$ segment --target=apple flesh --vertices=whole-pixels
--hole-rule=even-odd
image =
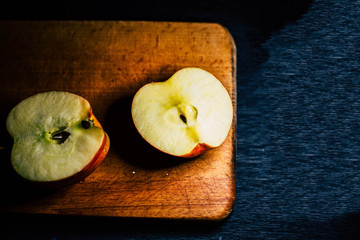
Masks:
[[[227,136],[231,127],[233,116],[233,109],[231,99],[227,91],[220,81],[212,74],[199,68],[184,68],[175,73],[171,78],[163,82],[155,82],[147,84],[138,90],[133,99],[131,111],[134,124],[141,136],[154,147],[168,154],[181,157],[194,157],[201,154],[210,148],[214,148],[219,146],[223,143]]]
[[[14,143],[11,154],[11,162],[14,169],[18,174],[27,180],[39,183],[48,183],[55,185],[59,183],[74,183],[82,180],[95,170],[105,157],[109,149],[110,143],[108,137],[95,117],[92,112],[91,106],[87,100],[73,93],[58,91],[51,91],[37,94],[30,97],[22,101],[12,109],[8,116],[6,123],[7,129],[14,141]]]

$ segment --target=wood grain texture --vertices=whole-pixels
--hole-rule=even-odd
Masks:
[[[235,45],[229,32],[218,24],[199,23],[148,22],[99,21],[2,21],[0,25],[0,80],[1,84],[0,97],[1,144],[7,147],[0,151],[1,161],[0,184],[2,191],[1,212],[77,215],[183,219],[200,219],[217,220],[222,219],[230,213],[235,200],[235,174],[236,72]],[[19,179],[12,171],[9,165],[11,144],[4,125],[7,114],[19,101],[36,93],[49,90],[61,90],[68,91],[81,95],[91,103],[95,115],[109,135],[111,142],[109,154],[97,170],[83,182],[61,189],[43,189],[28,185]],[[139,135],[133,125],[130,110],[132,97],[139,88],[149,82],[166,80],[179,69],[191,66],[200,67],[214,74],[224,85],[232,97],[234,109],[234,119],[232,128],[226,140],[221,146],[193,159],[180,159],[163,154],[149,146]]]

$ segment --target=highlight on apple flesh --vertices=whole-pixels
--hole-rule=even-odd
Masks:
[[[11,154],[11,163],[15,171],[21,176],[29,181],[39,183],[57,184],[61,183],[68,184],[80,182],[95,170],[107,154],[110,146],[109,138],[93,114],[90,104],[87,100],[78,95],[72,93],[61,91],[51,91],[36,94],[25,99],[15,106],[8,115],[6,123],[7,130],[12,137],[14,142]]]
[[[136,128],[142,137],[154,147],[168,154],[181,157],[194,157],[199,155],[209,149],[220,146],[225,140],[230,130],[233,119],[233,108],[230,96],[226,89],[218,79],[210,73],[200,68],[191,67],[179,70],[170,78],[163,82],[155,82],[147,84],[138,90],[133,99],[131,110],[133,121]]]

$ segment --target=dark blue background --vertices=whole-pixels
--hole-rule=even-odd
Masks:
[[[57,1],[2,4],[0,14],[2,19],[92,19],[217,22],[228,28],[234,38],[237,48],[237,111],[236,204],[230,216],[222,222],[218,223],[100,218],[38,216],[1,216],[7,220],[1,227],[0,238],[45,239],[248,239],[360,239],[360,89],[360,0],[313,0],[275,1],[255,0],[239,1],[235,4],[228,1],[142,1],[134,0],[126,3],[118,1]]]

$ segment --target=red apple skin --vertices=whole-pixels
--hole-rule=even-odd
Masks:
[[[80,171],[71,176],[59,180],[53,181],[33,181],[26,179],[26,181],[43,187],[50,188],[59,188],[63,187],[82,182],[87,177],[96,169],[105,158],[109,150],[110,146],[110,140],[107,134],[104,131],[104,138],[101,146],[97,152],[92,160]],[[90,109],[89,119],[93,121],[96,127],[102,128],[101,124],[96,118],[92,112],[92,109]]]
[[[190,153],[183,155],[176,155],[170,154],[161,150],[157,148],[147,141],[150,145],[160,152],[176,157],[185,158],[193,158],[198,156],[209,150],[215,148],[203,143],[201,143],[197,144],[192,150]]]
[[[210,149],[212,149],[215,147],[212,147],[206,144],[202,143],[197,144],[192,150],[190,153],[183,155],[174,155],[163,151],[159,149],[153,145],[145,139],[145,141],[153,147],[160,152],[176,157],[185,158],[193,158],[198,156],[202,154]],[[139,132],[140,136],[142,135]]]
[[[208,150],[212,148],[212,147],[206,144],[200,143],[199,144],[195,146],[195,147],[190,153],[180,156],[181,157],[188,158],[192,158],[200,155]]]

